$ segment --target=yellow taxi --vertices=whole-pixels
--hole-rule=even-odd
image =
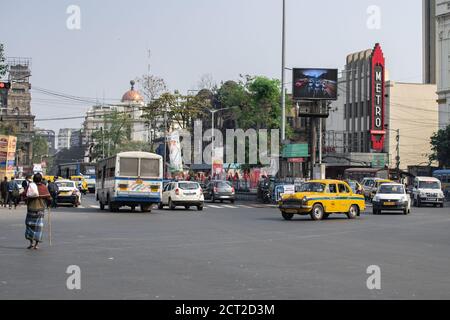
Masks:
[[[302,215],[310,215],[312,219],[317,221],[328,218],[330,214],[346,214],[349,219],[354,219],[359,216],[361,212],[365,210],[365,200],[363,195],[354,193],[349,185],[345,182],[337,180],[315,180],[304,183],[300,188],[299,191],[293,194],[283,196],[279,203],[279,208],[285,220],[291,220],[295,214]]]

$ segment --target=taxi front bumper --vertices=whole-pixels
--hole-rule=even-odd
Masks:
[[[302,212],[308,212],[312,210],[312,206],[304,203],[300,201],[295,201],[297,202],[292,201],[286,202],[281,201],[279,204],[279,208],[281,211],[292,210],[296,210]]]

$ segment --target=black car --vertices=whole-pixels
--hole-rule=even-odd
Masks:
[[[205,200],[210,200],[214,202],[218,200],[222,202],[225,200],[229,201],[234,204],[235,200],[235,191],[233,186],[229,182],[225,181],[210,181],[204,189],[204,196]]]

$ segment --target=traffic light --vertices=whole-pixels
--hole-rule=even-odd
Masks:
[[[7,90],[11,88],[11,83],[9,82],[1,82],[0,80],[0,89],[7,89]]]

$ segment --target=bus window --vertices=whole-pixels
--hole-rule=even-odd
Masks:
[[[160,169],[160,163],[159,159],[141,159],[140,174],[141,177],[159,177]]]
[[[119,172],[120,170],[120,176],[138,176],[138,158],[121,158],[120,161],[120,167]]]

